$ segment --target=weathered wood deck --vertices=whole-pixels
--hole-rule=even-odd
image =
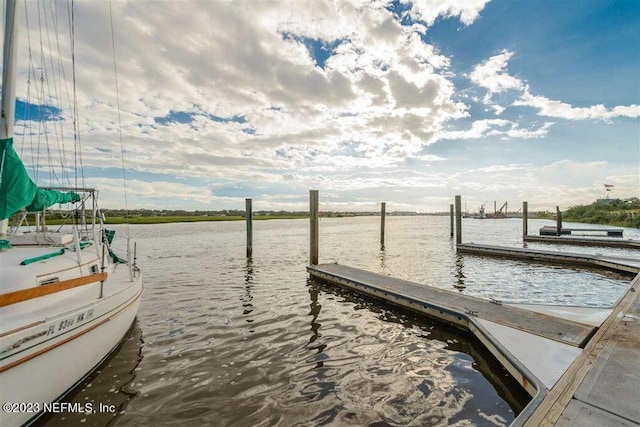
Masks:
[[[487,245],[471,243],[457,245],[457,251],[460,253],[465,253],[483,256],[490,256],[514,259],[522,259],[532,261],[547,262],[585,266],[595,268],[602,268],[625,273],[636,274],[640,271],[640,258],[634,258],[605,256],[565,252],[561,252],[507,247]]]
[[[524,237],[524,242],[534,242],[556,244],[564,244],[582,246],[607,247],[633,249],[640,249],[640,241],[625,239],[627,240],[599,237],[586,237],[564,236],[538,236],[528,235]]]

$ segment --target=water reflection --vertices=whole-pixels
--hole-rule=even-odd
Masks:
[[[384,246],[382,246],[380,250],[378,255],[380,263],[380,268],[383,274],[388,274],[387,259],[387,255]]]
[[[507,424],[530,402],[530,396],[526,392],[474,335],[469,332],[397,307],[387,309],[387,303],[364,296],[322,281],[309,280],[309,290],[315,300],[323,294],[340,297],[342,303],[352,304],[354,316],[360,310],[365,309],[373,313],[387,325],[376,336],[387,343],[381,346],[366,339],[374,330],[363,324],[366,333],[351,344],[351,351],[373,359],[375,363],[360,361],[365,370],[352,379],[349,374],[343,381],[343,389],[351,394],[341,397],[346,400],[353,399],[359,406],[363,405],[361,393],[355,387],[372,387],[372,383],[377,385],[386,384],[390,387],[385,393],[391,393],[391,397],[377,396],[381,399],[376,405],[389,405],[398,410],[398,419],[411,419],[414,415],[402,413],[410,407],[419,408],[426,402],[431,402],[422,408],[425,412],[412,421],[422,420],[422,425],[434,425],[463,423],[468,420],[476,420],[478,407],[484,411],[495,404],[496,394],[507,403],[494,413]],[[485,379],[493,385],[495,392],[486,388]],[[390,325],[401,325],[400,330]],[[411,339],[417,333],[418,340]],[[327,351],[336,351],[331,346]]]
[[[309,348],[317,350],[317,354],[322,353],[326,347],[326,344],[310,345],[313,343],[321,336],[319,332],[321,325],[318,321],[322,306],[318,301],[319,290],[315,287],[310,279],[308,281],[308,289],[310,297],[310,311],[309,315],[313,317],[310,324],[311,328],[311,336],[309,339]],[[318,361],[315,368],[319,368],[323,367],[323,361]]]
[[[253,299],[252,292],[254,277],[253,278],[254,273],[253,260],[251,257],[246,258],[245,273],[244,277],[245,281],[245,293],[241,300],[243,301],[242,307],[244,308],[243,315],[249,315],[253,310],[253,306],[252,301]],[[248,324],[253,321],[252,319],[247,319]]]
[[[456,282],[453,286],[461,292],[466,288],[465,279],[466,277],[463,271],[464,269],[464,258],[461,254],[456,254],[455,267],[455,271],[454,275],[456,280]]]

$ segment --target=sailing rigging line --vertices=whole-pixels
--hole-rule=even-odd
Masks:
[[[44,136],[49,172],[49,181],[58,181],[53,161],[49,139],[48,122],[42,119],[45,110],[46,100],[52,100],[51,88],[47,66],[46,58],[43,41],[44,36],[48,36],[49,31],[48,24],[46,17],[46,10],[41,10],[40,2],[37,2],[39,35],[40,57],[40,88],[41,92],[38,113],[41,125],[44,129],[43,136]],[[54,129],[53,133],[56,137],[56,126],[54,121],[53,127]],[[43,18],[44,20],[44,29],[43,26]],[[45,81],[46,83],[46,92],[45,89]],[[59,140],[57,145],[59,146]]]
[[[34,72],[33,76],[35,77],[35,66],[33,60],[33,54],[31,44],[30,30],[28,9],[26,2],[24,2],[26,25],[26,29],[29,64],[28,66],[27,87],[27,101],[25,104],[25,111],[24,118],[31,117],[31,83],[32,70]],[[31,154],[31,159],[35,159],[33,136],[31,128],[27,132],[27,120],[22,120],[22,126],[23,130],[22,134],[20,154],[21,158],[23,157],[26,136],[28,133],[29,139],[28,147],[29,146]],[[32,174],[35,178],[37,175],[37,166],[35,161],[31,161],[31,166]]]
[[[50,72],[53,77],[47,81],[47,91],[48,99],[52,99],[51,90],[53,86],[54,99],[59,100],[59,93],[53,60],[51,41],[51,34],[49,21],[47,18],[47,13],[46,8],[43,8],[43,16],[45,27],[45,31],[44,35],[46,38],[48,51],[49,53],[48,58],[50,65]],[[58,155],[60,159],[61,174],[62,178],[55,177],[57,181],[61,184],[61,180],[67,175],[61,155],[63,152],[63,146],[61,146],[61,139],[63,139],[63,133],[62,126],[58,125],[57,121],[53,121],[53,126],[54,130],[53,135],[55,139]],[[49,156],[51,173],[56,173],[53,156]],[[50,151],[49,145],[47,150]]]
[[[63,182],[70,183],[65,160],[66,159],[62,124],[53,119],[53,135],[56,150],[52,153],[49,128],[46,118],[47,110],[47,104],[60,99],[60,91],[58,87],[55,68],[52,55],[54,51],[51,44],[51,32],[46,7],[41,8],[40,2],[36,2],[39,40],[39,67],[34,64],[34,51],[31,38],[31,27],[29,19],[29,9],[26,2],[24,2],[26,26],[28,55],[27,100],[24,104],[24,120],[22,120],[22,136],[21,155],[24,151],[24,147],[27,136],[31,153],[31,164],[32,176],[37,184],[40,180],[40,158],[43,138],[46,152],[49,177],[48,176],[49,185],[56,185],[63,186]],[[34,131],[32,123],[38,121],[37,136],[37,143],[33,143]],[[32,81],[36,82],[34,93],[35,97],[35,105],[32,101]],[[55,153],[59,159],[59,167],[54,160]],[[60,50],[59,41],[56,34],[58,54]],[[46,37],[48,50],[44,49],[44,41]],[[52,18],[55,18],[52,11]]]
[[[128,220],[129,216],[126,177],[123,140],[122,134],[121,113],[119,95],[119,90],[117,66],[115,42],[112,8],[112,2],[109,0],[109,11],[111,35],[113,59],[114,68],[115,84],[116,101],[118,124],[118,130],[121,153],[121,158],[125,207],[127,236],[129,236],[129,224]]]
[[[20,153],[30,149],[31,159],[30,164],[31,174],[36,184],[41,180],[40,175],[48,173],[46,179],[49,186],[68,187],[73,186],[71,175],[75,175],[75,187],[78,188],[78,175],[82,176],[82,187],[86,187],[84,177],[81,146],[78,141],[77,122],[77,96],[75,96],[75,61],[71,61],[74,66],[74,100],[71,96],[60,37],[65,25],[69,27],[68,36],[73,47],[72,10],[66,0],[67,19],[60,19],[60,12],[64,11],[64,7],[58,8],[55,3],[38,0],[33,7],[23,2],[24,7],[28,55],[28,63],[26,99],[23,106],[23,115]],[[74,129],[74,170],[69,167],[68,156],[69,148],[66,143],[64,119],[56,116],[64,110],[71,111]],[[32,31],[38,35],[39,43],[32,39]]]
[[[50,12],[53,29],[53,35],[55,39],[55,50],[58,54],[55,59],[51,53],[49,56],[52,72],[57,75],[58,79],[53,79],[53,86],[55,94],[55,98],[59,101],[60,106],[62,106],[62,88],[63,82],[66,88],[66,78],[62,64],[62,59],[60,43],[57,11],[53,3],[49,3]],[[67,163],[64,133],[64,127],[55,120],[53,125],[59,129],[55,133],[62,176],[66,183],[70,185],[69,171],[66,167]],[[47,40],[49,48],[49,52],[54,52],[51,42],[49,27],[49,23],[47,19],[47,14],[45,13],[45,19],[47,30]]]

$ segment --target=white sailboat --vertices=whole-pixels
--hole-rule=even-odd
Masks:
[[[2,92],[2,114],[0,134],[0,218],[2,225],[0,232],[0,401],[4,404],[0,416],[0,426],[9,427],[28,423],[47,411],[59,411],[61,406],[51,406],[96,368],[119,343],[131,325],[137,313],[142,293],[142,277],[128,242],[126,260],[119,258],[112,249],[113,233],[105,229],[97,202],[97,190],[90,188],[39,188],[34,184],[13,147],[13,131],[15,107],[17,5],[15,1],[9,0],[6,5]],[[54,227],[46,225],[47,207],[60,203],[70,206],[68,224]],[[100,408],[89,404],[65,409],[90,413]],[[35,213],[35,227],[26,226],[27,212]]]

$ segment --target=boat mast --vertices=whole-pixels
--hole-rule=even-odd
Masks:
[[[17,29],[16,23],[17,9],[15,0],[7,0],[3,58],[2,103],[0,138],[5,139],[13,137],[13,128],[15,119],[16,75],[17,41],[16,39]]]
[[[15,119],[16,87],[17,51],[17,7],[16,0],[7,0],[3,56],[2,98],[1,106],[2,106],[0,122],[0,139],[5,140],[13,137],[13,131]],[[8,219],[0,221],[0,235],[6,235],[8,227]],[[0,168],[4,168],[4,157],[0,161]]]

